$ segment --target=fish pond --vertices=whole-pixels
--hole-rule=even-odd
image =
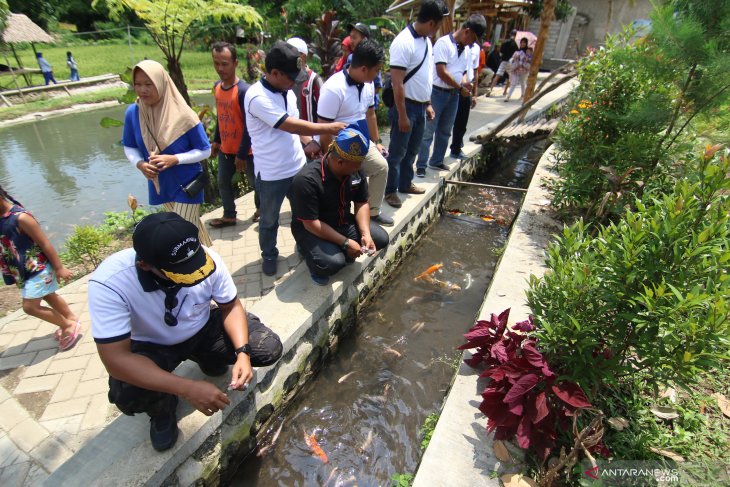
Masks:
[[[457,348],[463,341],[463,335],[473,323],[489,284],[523,197],[521,192],[487,187],[463,186],[458,194],[446,203],[442,215],[420,240],[374,299],[358,313],[356,326],[351,334],[340,341],[337,353],[270,424],[255,454],[246,459],[228,485],[235,486],[274,486],[341,485],[379,486],[391,484],[393,475],[415,473],[422,454],[423,426],[429,416],[440,410],[461,356]],[[477,182],[516,187],[527,187],[543,148],[524,149],[479,178]]]

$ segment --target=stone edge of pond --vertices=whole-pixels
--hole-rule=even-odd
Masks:
[[[487,418],[478,410],[485,381],[479,379],[480,370],[469,367],[462,361],[442,409],[439,420],[415,476],[413,487],[423,487],[437,485],[502,485],[494,475],[500,467],[501,462],[493,455],[492,436],[486,429]],[[530,311],[526,303],[525,292],[528,287],[530,275],[541,276],[544,272],[544,252],[551,238],[561,227],[545,213],[549,202],[549,194],[543,184],[553,176],[548,167],[555,151],[551,145],[541,157],[493,278],[476,320],[488,319],[490,315],[511,307],[509,323],[513,324],[526,318]],[[471,357],[470,351],[465,351],[461,359]],[[501,465],[510,473],[510,465]]]

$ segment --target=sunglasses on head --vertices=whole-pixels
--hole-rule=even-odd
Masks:
[[[185,301],[188,295],[186,294],[182,301],[176,315],[173,315],[174,308],[178,306],[178,300],[176,295],[180,288],[174,288],[169,290],[165,290],[165,299],[164,303],[165,307],[164,321],[167,326],[174,327],[178,325],[178,317]]]

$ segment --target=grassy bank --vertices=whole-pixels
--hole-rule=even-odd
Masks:
[[[130,48],[127,43],[120,42],[119,44],[90,45],[69,47],[37,44],[36,48],[52,65],[56,79],[67,79],[70,73],[66,63],[66,51],[71,51],[78,65],[79,71],[81,77],[113,73],[118,74],[124,72],[127,68],[145,58],[155,60],[165,65],[165,60],[160,50],[154,45],[133,44]],[[212,65],[211,57],[208,52],[190,51],[184,51],[181,59],[182,67],[189,89],[210,88],[217,77]],[[37,64],[33,50],[29,47],[17,51],[25,67],[37,68]],[[39,76],[34,76],[32,80],[36,83],[41,83],[43,79]]]
[[[98,91],[69,96],[51,98],[15,105],[11,107],[0,107],[0,121],[9,120],[16,118],[29,113],[49,111],[65,108],[78,104],[87,103],[94,103],[111,100],[116,100],[127,91],[125,88],[106,88]]]

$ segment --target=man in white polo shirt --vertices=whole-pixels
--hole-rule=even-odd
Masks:
[[[431,102],[435,115],[434,120],[427,121],[416,165],[418,177],[425,177],[427,161],[429,168],[437,170],[450,170],[443,162],[458,108],[460,96],[467,97],[471,95],[473,85],[467,81],[467,72],[471,66],[471,59],[469,46],[484,35],[486,28],[486,20],[481,14],[472,14],[457,31],[441,37],[434,46],[434,81],[431,96]],[[429,161],[429,149],[433,141],[433,152]]]
[[[306,162],[306,157],[302,145],[311,149],[316,143],[311,136],[325,134],[335,135],[347,125],[339,122],[321,124],[300,120],[295,95],[291,90],[301,71],[301,60],[297,49],[283,41],[276,41],[265,58],[266,75],[248,89],[244,101],[247,125],[252,143],[252,151],[255,155],[256,186],[260,199],[259,241],[262,257],[262,270],[265,275],[276,275],[278,251],[276,245],[279,222],[279,213],[284,199],[288,194],[292,180]]]
[[[390,62],[394,104],[389,111],[391,127],[388,161],[389,169],[385,200],[390,205],[397,208],[402,204],[396,192],[411,194],[422,194],[426,191],[412,183],[414,174],[413,163],[420,148],[426,119],[434,116],[430,101],[433,79],[433,62],[431,41],[427,38],[436,34],[443,18],[450,12],[442,0],[423,0],[415,23],[410,24],[396,36],[390,48]]]
[[[150,437],[153,447],[160,452],[175,445],[178,434],[176,412],[179,395],[207,416],[229,405],[229,397],[211,382],[185,378],[171,373],[179,364],[187,359],[195,361],[206,375],[221,376],[232,364],[230,389],[245,390],[253,376],[251,368],[274,364],[282,354],[282,345],[277,335],[265,326],[253,315],[246,313],[237,296],[237,289],[220,256],[199,244],[197,227],[175,213],[163,212],[147,216],[138,223],[133,234],[133,248],[120,251],[104,260],[91,276],[88,286],[88,297],[93,336],[101,359],[109,374],[109,400],[125,414],[147,413],[150,417]],[[217,309],[211,309],[210,300],[217,302]]]
[[[379,142],[379,134],[375,112],[374,87],[373,81],[381,68],[384,60],[384,49],[374,40],[366,39],[359,42],[353,53],[352,62],[346,68],[330,77],[324,84],[321,91],[318,112],[319,121],[324,123],[335,121],[343,122],[354,127],[372,142],[362,163],[361,172],[368,177],[370,215],[373,222],[387,226],[394,225],[393,219],[385,215],[381,211],[388,171],[388,165],[383,155],[385,150]],[[323,152],[327,152],[333,137],[328,135],[321,135],[320,140]]]
[[[464,143],[463,139],[466,133],[470,112],[476,105],[477,101],[477,91],[479,84],[479,65],[481,46],[476,42],[468,48],[470,54],[471,64],[467,72],[467,80],[472,86],[472,91],[469,97],[460,96],[459,103],[452,132],[451,149],[449,156],[453,159],[462,160],[466,159],[466,155],[462,150]]]

